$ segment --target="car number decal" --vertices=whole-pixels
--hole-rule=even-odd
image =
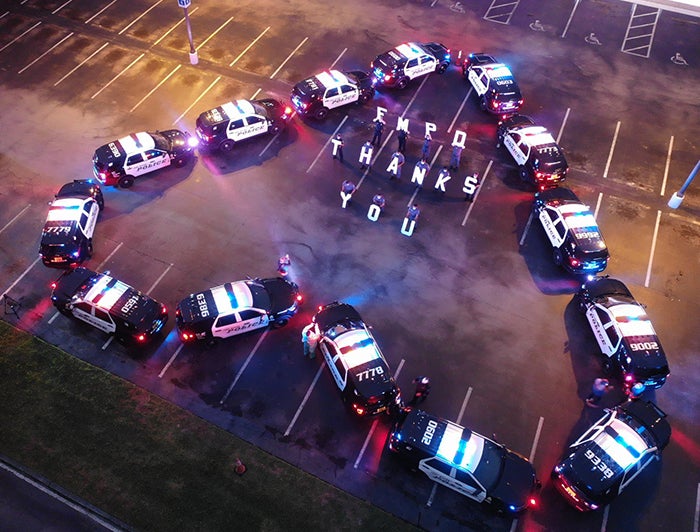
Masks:
[[[365,371],[360,372],[356,374],[356,378],[360,381],[372,379],[376,375],[383,375],[384,371],[382,367],[378,365],[378,367],[371,368]]]

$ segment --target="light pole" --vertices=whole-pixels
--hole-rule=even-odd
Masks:
[[[691,172],[683,185],[679,191],[675,192],[669,201],[668,206],[675,209],[680,206],[684,197],[684,194],[687,189],[700,169],[700,159],[696,164],[694,168]]]
[[[185,18],[188,37],[190,48],[189,55],[191,64],[194,65],[198,64],[198,58],[197,53],[194,46],[193,40],[190,20],[189,16],[188,9],[191,4],[191,0],[178,0],[178,5],[183,8]]]

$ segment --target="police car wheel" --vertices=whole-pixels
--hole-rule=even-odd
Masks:
[[[318,120],[323,120],[328,114],[328,109],[322,106],[318,108],[317,108],[314,113],[314,118]]]
[[[134,183],[134,177],[130,175],[126,175],[124,176],[123,176],[119,179],[118,184],[121,188],[130,188]]]
[[[223,141],[220,145],[220,149],[223,151],[228,152],[232,150],[234,146],[234,142],[232,140],[228,139]]]
[[[89,241],[87,245],[87,258],[88,258],[92,257],[93,253],[93,246],[92,241]]]
[[[563,256],[561,250],[558,248],[554,248],[553,253],[553,260],[556,266],[561,266],[563,262]]]
[[[367,103],[369,101],[370,97],[370,95],[366,93],[362,93],[359,95],[358,102],[358,103],[363,104]]]
[[[185,166],[187,162],[187,158],[184,156],[179,156],[181,157],[177,157],[174,161],[174,166],[178,168],[184,167]]]
[[[602,368],[605,374],[609,375],[614,373],[616,368],[616,362],[609,358],[605,358],[602,364]]]
[[[480,106],[481,110],[486,111],[488,106],[486,99],[483,95],[480,100]]]
[[[66,316],[70,316],[71,314],[70,310],[65,306],[60,306],[56,308],[60,313]]]
[[[580,312],[584,313],[587,311],[587,307],[585,302],[581,296],[577,296],[578,302],[577,301],[577,306]]]
[[[443,63],[438,66],[437,71],[438,74],[443,74],[446,70],[448,66],[447,64]]]
[[[529,181],[529,178],[527,170],[523,167],[520,167],[519,172],[521,181],[525,182]]]
[[[408,79],[404,77],[400,79],[399,79],[396,85],[396,87],[399,89],[405,89],[408,83]]]

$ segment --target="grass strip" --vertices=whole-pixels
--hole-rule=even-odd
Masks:
[[[266,530],[413,530],[409,524],[287,463],[131,383],[84,362],[47,343],[0,320],[0,452],[138,530]],[[249,469],[242,477],[234,471],[237,456]]]

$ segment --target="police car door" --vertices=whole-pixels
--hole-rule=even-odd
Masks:
[[[230,121],[227,127],[227,137],[235,141],[239,141],[253,136],[245,122],[242,118]]]
[[[527,160],[527,155],[522,151],[523,137],[520,133],[516,132],[507,131],[503,143],[506,147],[516,163],[520,166],[524,165]]]
[[[74,316],[79,319],[86,322],[95,327],[107,333],[112,333],[116,331],[116,326],[110,315],[102,309],[93,306],[86,302],[79,302],[73,306],[71,310]]]
[[[471,498],[479,501],[483,501],[485,497],[485,491],[466,473],[461,471],[437,457],[420,460],[419,469],[422,471],[432,480]],[[465,483],[466,477],[470,477]],[[456,477],[459,472],[459,478]]]
[[[345,390],[347,382],[347,368],[344,366],[341,354],[337,349],[336,344],[332,341],[322,338],[319,346],[328,367],[338,387],[341,391]]]
[[[419,56],[420,64],[416,75],[424,75],[435,71],[437,67],[437,61],[435,57],[426,54]]]
[[[247,311],[242,311],[224,315],[219,315],[216,319],[212,328],[212,332],[213,336],[223,338],[232,336],[267,325],[260,313],[255,311]]]
[[[545,207],[539,211],[539,218],[544,229],[553,247],[558,249],[563,244],[566,232],[566,228],[564,226],[563,219],[556,210],[549,207]]]
[[[83,205],[83,212],[80,219],[80,229],[87,238],[91,238],[94,232],[94,228],[99,214],[99,207],[96,201],[90,200]]]
[[[157,149],[150,149],[145,152],[144,156],[147,162],[148,172],[162,167],[169,166],[171,161],[169,154],[165,151]]]
[[[353,86],[346,84],[340,86],[327,89],[324,95],[323,102],[324,106],[331,109],[350,103],[357,100],[359,96],[359,91]]]
[[[611,357],[617,352],[621,339],[615,327],[615,321],[604,307],[597,305],[593,305],[586,310],[586,315],[601,350],[606,357]]]
[[[270,125],[267,119],[257,115],[250,115],[245,118],[247,126],[246,125],[247,135],[250,136],[254,136],[262,134],[267,132]]]
[[[485,70],[480,67],[475,66],[469,69],[468,78],[471,84],[476,92],[478,96],[482,96],[487,90],[487,85],[488,81],[486,77]]]

